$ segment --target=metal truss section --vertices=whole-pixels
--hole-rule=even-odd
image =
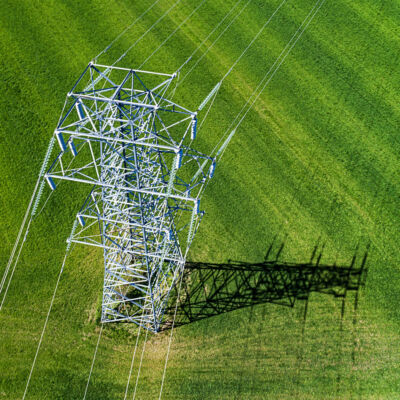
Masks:
[[[188,250],[204,213],[200,208],[200,198],[204,184],[214,173],[215,159],[189,147],[197,134],[197,113],[190,111],[168,99],[169,89],[177,74],[172,75],[100,65],[90,63],[67,96],[63,113],[54,134],[61,150],[44,176],[53,191],[61,180],[85,183],[93,186],[77,217],[81,226],[71,239],[72,242],[101,247],[104,252],[105,270],[102,309],[102,322],[130,321],[153,331],[159,331],[169,294],[183,271]]]

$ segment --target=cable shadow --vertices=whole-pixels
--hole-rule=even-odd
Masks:
[[[314,292],[330,295],[345,300],[348,292],[352,291],[358,293],[360,287],[365,285],[367,272],[366,263],[368,255],[368,248],[359,261],[356,253],[348,265],[330,265],[322,264],[321,260],[323,248],[318,255],[318,244],[314,248],[309,262],[303,263],[292,263],[279,261],[279,257],[285,244],[282,244],[275,255],[274,260],[270,260],[273,244],[269,248],[264,261],[259,263],[251,263],[236,261],[229,261],[221,264],[197,262],[187,262],[183,274],[179,299],[177,304],[177,288],[173,292],[165,314],[166,318],[162,330],[171,329],[176,307],[175,327],[184,325],[239,309],[265,303],[271,303],[291,307],[295,305],[296,300],[305,300],[307,305],[310,294]]]

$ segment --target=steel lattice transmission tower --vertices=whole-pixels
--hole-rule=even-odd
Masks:
[[[215,167],[215,159],[191,148],[190,143],[195,139],[197,126],[197,113],[190,111],[168,99],[169,88],[177,75],[172,75],[100,65],[90,63],[68,95],[55,135],[61,151],[44,176],[53,191],[59,179],[89,184],[93,187],[77,216],[80,225],[69,241],[103,248],[105,269],[102,306],[102,322],[131,321],[153,331],[159,330],[168,297],[183,270],[188,250],[204,213],[199,209],[201,192],[207,180],[212,177]]]

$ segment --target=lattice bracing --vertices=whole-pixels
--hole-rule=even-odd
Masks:
[[[190,144],[196,138],[197,124],[197,113],[190,111],[168,99],[169,89],[176,76],[93,64],[89,64],[67,97],[66,104],[55,133],[61,151],[44,177],[54,191],[59,180],[65,180],[90,184],[92,189],[77,217],[81,226],[70,241],[103,248],[105,268],[102,310],[102,322],[131,321],[154,331],[159,331],[169,294],[183,270],[188,250],[204,213],[200,209],[200,198],[204,184],[214,173],[215,159],[191,148]]]

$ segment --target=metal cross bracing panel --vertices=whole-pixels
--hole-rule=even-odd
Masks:
[[[93,187],[77,216],[81,227],[71,238],[72,242],[101,247],[104,252],[104,263],[105,269],[102,308],[102,322],[130,321],[153,331],[159,331],[169,294],[183,271],[188,250],[204,213],[198,208],[204,183],[213,175],[216,160],[191,148],[191,142],[195,139],[197,127],[197,113],[176,104],[167,98],[168,90],[176,75],[160,74],[152,72],[89,64],[67,97],[63,113],[54,134],[62,150],[44,176],[51,188],[55,189],[59,180],[87,183]],[[95,225],[100,229],[96,234]]]

